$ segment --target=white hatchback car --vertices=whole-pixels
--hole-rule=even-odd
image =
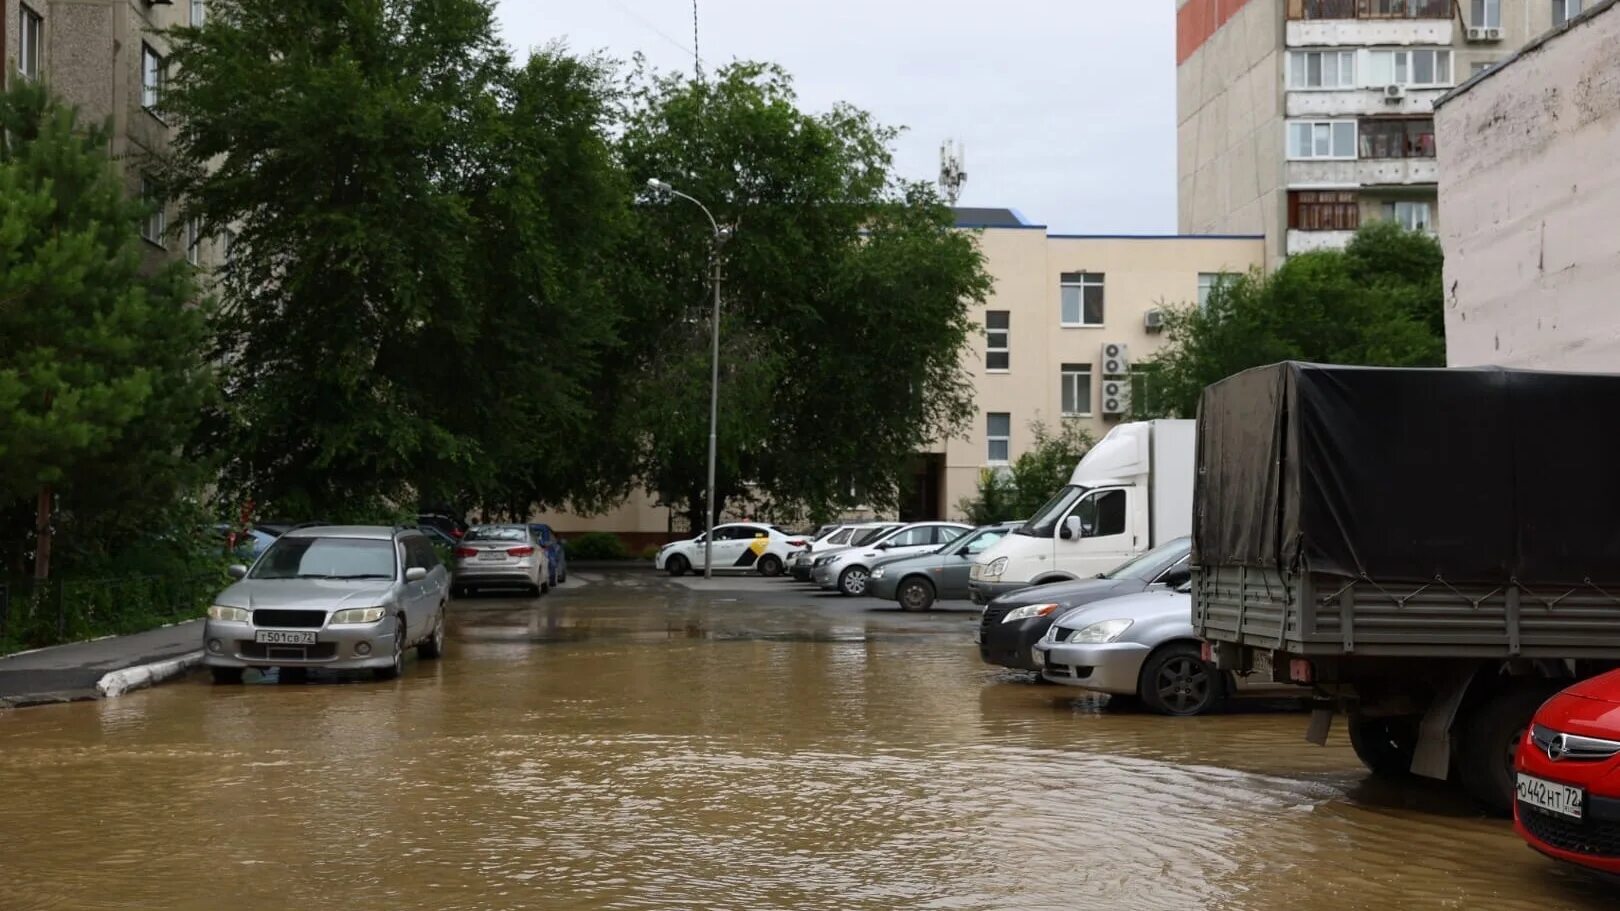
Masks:
[[[782,572],[789,559],[811,543],[806,537],[791,534],[773,526],[756,523],[731,523],[715,527],[712,550],[713,568],[715,572],[732,572],[755,571],[765,576],[777,576]],[[695,538],[670,543],[661,548],[655,558],[655,568],[679,577],[690,571],[702,571],[705,555],[704,536],[700,534]]]
[[[862,546],[844,548],[816,557],[812,565],[812,580],[823,589],[835,589],[846,596],[857,596],[864,593],[873,561],[883,558],[928,552],[940,548],[973,529],[970,525],[946,522],[920,522],[896,527]]]

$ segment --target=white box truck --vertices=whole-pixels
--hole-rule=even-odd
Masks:
[[[1191,534],[1197,423],[1191,420],[1155,420],[1118,424],[1079,461],[1068,484],[1056,493],[1029,521],[979,555],[970,571],[970,589],[974,602],[985,605],[999,595],[1033,585],[1094,577],[1170,539]]]

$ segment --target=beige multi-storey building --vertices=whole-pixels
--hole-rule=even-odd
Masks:
[[[907,496],[895,518],[907,520],[958,516],[960,502],[976,494],[981,474],[1007,464],[1031,447],[1036,421],[1055,431],[1066,421],[1077,422],[1098,439],[1130,412],[1132,366],[1162,346],[1161,315],[1166,308],[1201,303],[1222,279],[1262,266],[1265,242],[1259,235],[1180,236],[1052,234],[1043,225],[1031,224],[1013,209],[957,209],[957,227],[977,234],[994,287],[987,302],[972,315],[983,331],[963,358],[976,393],[977,412],[965,430],[919,454]],[[615,531],[640,546],[679,530],[671,511],[653,506],[651,497],[638,496],[609,514],[588,518],[553,512],[541,518],[562,532]],[[872,515],[857,508],[850,517]]]
[[[1582,0],[1178,0],[1178,197],[1180,230],[1192,233],[1228,232],[1265,234],[1269,265],[1293,253],[1343,246],[1362,221],[1387,217],[1416,230],[1440,230],[1433,104],[1450,89],[1510,55],[1528,40],[1580,12]]]
[[[201,237],[193,224],[177,223],[178,207],[166,198],[160,182],[155,179],[152,157],[168,153],[171,130],[163,115],[163,94],[169,70],[167,41],[160,31],[175,26],[203,22],[207,0],[3,0],[4,14],[0,19],[6,62],[0,80],[41,80],[60,97],[78,108],[82,122],[108,123],[111,131],[111,153],[124,172],[131,193],[166,201],[140,229],[152,260],[183,257],[204,264],[223,251],[226,239]]]

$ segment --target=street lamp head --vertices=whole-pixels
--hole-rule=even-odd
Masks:
[[[667,192],[673,189],[670,184],[657,178],[650,178],[646,181],[646,185],[652,190]]]

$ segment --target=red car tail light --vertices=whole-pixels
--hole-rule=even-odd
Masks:
[[[522,546],[518,547],[507,549],[507,554],[514,557],[520,557],[529,556],[534,553],[535,548],[531,546]]]
[[[455,557],[462,558],[474,557],[477,553],[476,549],[470,547],[461,546],[453,548],[453,554]]]
[[[460,529],[452,529],[451,533],[453,537],[459,540],[465,535],[465,531]]]
[[[807,542],[801,539],[792,539],[787,542],[788,545],[792,547],[801,547],[806,546]]]

